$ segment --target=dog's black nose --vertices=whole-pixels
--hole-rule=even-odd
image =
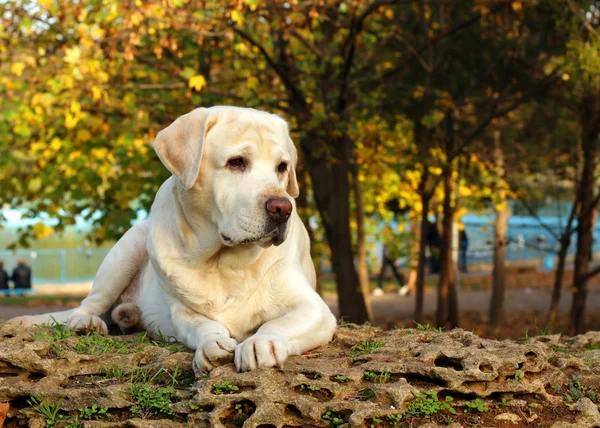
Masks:
[[[287,198],[281,197],[270,197],[266,202],[265,206],[268,213],[275,222],[280,223],[285,223],[289,218],[293,209],[292,204]]]

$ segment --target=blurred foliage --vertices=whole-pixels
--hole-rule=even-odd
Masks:
[[[539,179],[552,181],[556,187],[573,185],[575,155],[569,148],[577,131],[576,114],[563,112],[578,103],[576,94],[598,87],[600,57],[596,33],[579,31],[584,21],[597,29],[598,4],[590,1],[548,2],[478,0],[453,3],[381,0],[267,2],[259,0],[202,1],[190,0],[117,1],[17,0],[0,4],[0,92],[3,102],[0,114],[0,194],[1,202],[24,209],[31,218],[43,213],[59,221],[53,228],[42,222],[23,230],[18,245],[26,245],[29,238],[42,238],[73,224],[78,214],[95,223],[92,235],[97,242],[121,236],[141,209],[148,210],[161,183],[168,176],[149,146],[157,132],[179,116],[200,105],[232,104],[271,110],[289,119],[295,141],[322,140],[328,144],[304,145],[304,162],[323,157],[336,164],[332,141],[345,136],[351,140],[362,189],[368,231],[392,246],[396,256],[411,254],[405,243],[414,238],[409,225],[422,213],[419,184],[426,172],[433,199],[431,214],[440,215],[443,196],[440,180],[450,161],[454,163],[456,218],[469,209],[483,209],[499,203],[499,189],[512,190],[509,196],[542,199],[546,189]],[[318,216],[308,174],[303,172],[305,197],[298,210],[311,227],[318,256],[327,252],[322,226],[325,213]],[[490,153],[493,133],[500,131],[510,173],[506,180],[498,178]],[[450,159],[441,147],[448,130],[443,120],[450,115],[457,144],[468,148]],[[397,218],[398,227],[379,225]]]

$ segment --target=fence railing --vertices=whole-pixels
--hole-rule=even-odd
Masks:
[[[12,251],[0,250],[0,258],[4,263],[4,268],[10,275],[19,257],[23,257],[32,270],[32,283],[51,283],[58,282],[62,283],[71,282],[84,282],[92,280],[98,268],[110,249],[106,248],[97,249],[54,249],[20,250]]]

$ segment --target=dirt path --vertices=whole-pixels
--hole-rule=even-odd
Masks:
[[[519,289],[507,290],[505,307],[508,312],[545,312],[549,306],[552,290],[535,288]],[[410,319],[414,311],[415,295],[401,296],[395,293],[387,293],[382,296],[372,297],[374,314],[378,317],[405,319]],[[459,307],[461,311],[487,311],[489,307],[490,291],[459,291]],[[69,309],[68,307],[56,306],[22,306],[2,305],[0,299],[0,319],[7,319],[21,315],[30,315]],[[586,308],[587,312],[600,312],[600,287],[596,286],[589,290]],[[425,304],[424,308],[425,314],[433,314],[436,309],[436,295],[433,291],[425,294]],[[571,293],[565,289],[564,294],[561,300],[560,312],[566,314],[570,310],[571,300]],[[337,299],[335,294],[325,295],[325,301],[337,315]]]
[[[0,319],[9,319],[17,316],[26,315],[33,315],[45,313],[61,311],[66,310],[71,308],[64,306],[26,306],[6,305],[2,305],[0,300]]]
[[[524,289],[514,289],[506,291],[505,310],[511,312],[544,312],[548,310],[551,299],[551,289],[526,288]],[[385,295],[372,298],[373,311],[376,317],[395,317],[399,319],[410,319],[414,313],[415,299],[414,295],[402,297],[395,293],[386,293]],[[459,292],[459,307],[461,311],[488,311],[490,302],[490,291],[468,291],[464,290]],[[589,290],[586,307],[586,311],[600,311],[600,287],[596,286]],[[424,312],[426,315],[435,313],[437,305],[437,296],[433,291],[425,294]],[[559,309],[561,313],[569,313],[572,297],[570,290],[564,289]],[[324,299],[337,315],[337,299],[335,295],[327,295]]]

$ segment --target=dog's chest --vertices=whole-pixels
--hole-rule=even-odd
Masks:
[[[233,337],[247,337],[263,323],[278,316],[278,304],[272,292],[271,282],[268,277],[263,276],[259,279],[254,275],[246,272],[235,275],[230,273],[226,276],[219,272],[206,272],[197,279],[197,287],[193,293],[180,293],[180,297],[190,307],[197,312],[224,325],[230,332]]]
[[[264,310],[266,301],[263,299],[242,299],[232,297],[225,302],[220,311],[216,315],[215,319],[225,326],[229,331],[232,337],[238,340],[242,340],[254,333],[255,330],[267,320],[267,311]]]

